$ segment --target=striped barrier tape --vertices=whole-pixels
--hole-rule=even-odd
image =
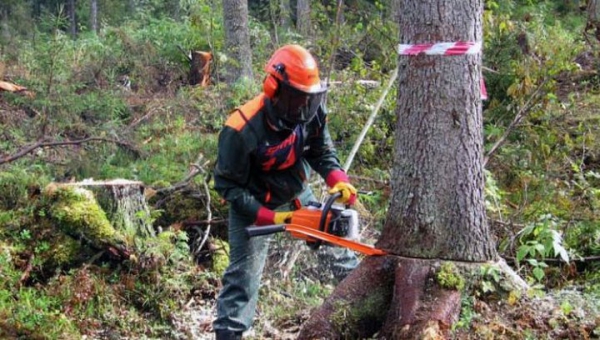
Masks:
[[[458,41],[460,42],[445,42],[430,44],[398,44],[398,51],[399,55],[413,56],[422,54],[429,55],[436,55],[451,56],[473,54],[481,53],[482,49],[482,41],[472,42]],[[483,78],[482,76],[480,85],[481,91],[481,100],[487,100],[488,98],[487,92]]]

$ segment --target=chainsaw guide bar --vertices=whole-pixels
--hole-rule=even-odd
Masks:
[[[292,236],[298,237],[299,234],[306,236],[338,246],[350,249],[369,256],[378,256],[389,255],[386,251],[374,247],[374,246],[350,240],[323,232],[309,227],[293,224],[279,224],[281,225],[259,226],[255,226],[246,228],[249,237],[267,235],[279,232],[285,231],[289,232]]]

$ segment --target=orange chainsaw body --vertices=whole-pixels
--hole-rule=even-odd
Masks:
[[[290,223],[288,224],[300,225],[312,229],[319,231],[319,226],[323,211],[319,209],[311,208],[302,208],[293,212]],[[316,240],[310,236],[292,231],[289,232],[293,237],[311,242]],[[332,214],[328,213],[326,218],[325,225],[326,229],[330,222],[331,216]],[[328,232],[325,229],[324,232]]]
[[[293,237],[298,239],[305,240],[308,246],[314,250],[318,249],[322,244],[339,246],[353,250],[369,256],[378,256],[389,255],[386,251],[367,244],[355,241],[353,231],[356,231],[356,227],[358,220],[356,217],[356,211],[333,209],[335,213],[332,213],[332,205],[335,199],[339,198],[341,194],[337,193],[330,197],[323,207],[309,206],[301,208],[292,212],[291,219],[284,224],[280,224],[264,226],[252,226],[245,228],[249,237],[268,235],[279,232],[286,231]]]

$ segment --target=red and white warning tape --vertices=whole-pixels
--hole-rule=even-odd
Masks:
[[[468,42],[460,41],[458,42],[444,42],[432,44],[399,44],[398,49],[399,55],[404,55],[413,56],[422,54],[429,55],[436,55],[451,56],[481,53],[482,47],[482,41],[474,42]],[[485,83],[483,77],[481,77],[480,85],[481,91],[481,99],[484,100],[488,99]]]
[[[398,49],[398,53],[401,55],[416,55],[420,54],[433,55],[442,55],[451,56],[455,55],[476,54],[481,52],[482,46],[482,42],[466,42],[461,41],[457,42],[444,42],[432,44],[399,44]]]

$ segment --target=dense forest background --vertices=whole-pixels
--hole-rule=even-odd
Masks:
[[[310,2],[310,17],[299,16],[300,1],[250,1],[249,33],[252,79],[232,80],[226,73],[227,66],[236,63],[227,49],[222,2],[210,0],[26,0],[3,0],[0,4],[0,80],[24,87],[0,93],[0,338],[35,339],[210,338],[213,305],[226,256],[226,208],[211,188],[211,171],[216,155],[217,135],[229,111],[260,92],[264,64],[277,46],[296,42],[309,48],[320,61],[322,75],[331,85],[327,100],[331,133],[343,164],[396,68],[398,37],[395,16],[402,12],[390,1]],[[528,297],[504,290],[498,273],[491,269],[481,274],[481,282],[464,295],[460,320],[452,329],[457,338],[600,338],[600,115],[600,5],[595,1],[511,1],[485,1],[483,71],[488,97],[484,102],[484,120],[487,214],[502,257],[532,286]],[[299,326],[332,289],[335,281],[320,269],[303,245],[281,236],[274,241],[261,294],[257,324],[251,338],[293,338]],[[48,184],[121,179],[142,182],[149,214],[138,219],[152,226],[151,236],[142,238],[126,235],[125,240],[96,242],[86,232],[72,227],[99,224],[93,209],[82,204],[83,215],[70,215],[77,205],[58,206]],[[362,191],[359,208],[364,224],[363,237],[367,242],[376,239],[387,211],[397,88],[392,86],[348,171],[354,184]],[[209,84],[196,84],[192,56],[194,51],[211,52]],[[316,193],[323,185],[315,180]]]

